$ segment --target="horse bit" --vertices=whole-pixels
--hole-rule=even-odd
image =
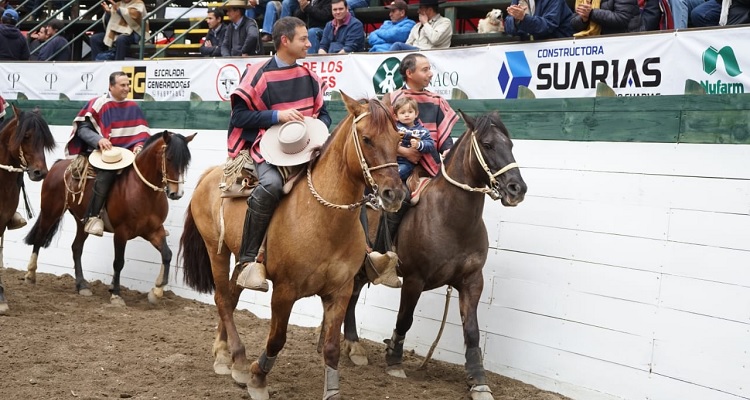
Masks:
[[[167,145],[163,145],[162,148],[163,152],[162,153],[162,187],[159,187],[150,183],[142,174],[138,168],[134,159],[133,163],[133,167],[136,173],[143,183],[155,191],[165,192],[166,188],[169,183],[184,184],[185,180],[174,180],[168,179],[166,168],[166,151]]]
[[[477,155],[477,159],[487,175],[490,182],[489,187],[475,188],[456,181],[450,177],[447,173],[442,155],[441,156],[441,172],[448,182],[464,190],[472,192],[478,192],[488,194],[493,200],[497,200],[501,198],[499,187],[499,183],[496,178],[502,174],[514,168],[519,168],[518,164],[514,162],[507,165],[493,174],[489,168],[483,156],[476,138],[476,131],[472,131],[471,138],[472,143],[471,148]]]
[[[365,196],[358,202],[346,205],[340,205],[328,202],[327,200],[323,199],[313,186],[311,175],[311,168],[309,163],[307,169],[307,180],[309,189],[315,198],[323,205],[327,207],[348,210],[353,210],[358,208],[367,203],[368,203],[376,209],[380,209],[380,203],[377,201],[378,197],[378,186],[371,175],[371,171],[391,167],[397,167],[398,163],[386,163],[373,167],[369,167],[365,158],[359,142],[359,137],[356,124],[363,118],[371,113],[365,112],[354,118],[352,125],[352,135],[354,139],[355,148],[357,153],[364,177],[372,189],[372,193]]]

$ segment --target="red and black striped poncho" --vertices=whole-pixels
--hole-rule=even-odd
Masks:
[[[277,64],[274,56],[268,62],[251,65],[244,75],[238,87],[231,95],[232,106],[237,101],[243,101],[251,111],[296,109],[305,116],[317,118],[320,110],[324,104],[325,83],[314,73],[305,67],[298,64],[282,67]],[[228,152],[230,157],[235,157],[251,142],[250,152],[255,162],[265,161],[260,153],[259,143],[266,129],[261,127],[253,129],[230,126],[228,141]]]

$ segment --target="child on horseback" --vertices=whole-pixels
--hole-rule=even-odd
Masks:
[[[409,97],[401,97],[392,105],[397,119],[397,129],[402,136],[401,147],[413,148],[423,154],[435,151],[434,141],[431,136],[429,130],[422,125],[418,118],[419,114],[417,102],[413,99]],[[415,164],[405,157],[399,156],[397,158],[400,178],[405,181],[413,171]]]

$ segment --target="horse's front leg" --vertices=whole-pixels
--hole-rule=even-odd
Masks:
[[[349,357],[354,364],[360,366],[368,365],[368,358],[367,351],[360,341],[357,333],[356,310],[356,305],[360,296],[363,287],[367,284],[368,280],[363,269],[359,269],[361,270],[355,275],[353,292],[349,301],[344,319],[344,340],[342,345],[344,354]]]
[[[120,282],[121,272],[124,266],[124,258],[127,239],[115,233],[114,240],[114,246],[113,277],[110,291],[111,295],[110,300],[110,304],[117,306],[125,306],[125,302],[120,295]]]
[[[269,395],[267,384],[267,376],[273,367],[279,353],[282,349],[286,341],[288,324],[293,305],[297,299],[296,293],[291,288],[285,287],[274,287],[272,295],[271,307],[272,313],[270,330],[265,349],[258,358],[250,367],[251,378],[248,384],[247,388],[252,400],[269,400]]]
[[[387,347],[386,352],[386,372],[393,377],[407,378],[403,368],[403,348],[406,334],[412,325],[414,312],[424,287],[423,281],[418,276],[409,276],[404,278],[401,294],[400,303],[396,326],[391,338],[386,340]]]
[[[81,260],[84,244],[89,234],[84,231],[83,223],[77,220],[77,229],[75,238],[71,247],[73,255],[74,267],[76,283],[76,289],[79,294],[83,296],[91,296],[92,292],[90,288],[90,284],[85,280],[83,273]]]
[[[2,277],[0,274],[0,315],[5,315],[9,310],[6,299],[4,295],[4,286],[2,282]],[[4,232],[0,232],[0,267],[4,265],[3,262]]]
[[[323,349],[323,354],[325,365],[324,393],[323,400],[340,400],[339,372],[338,367],[340,355],[340,339],[341,325],[352,295],[352,287],[353,283],[349,283],[336,292],[322,298],[324,307],[324,323],[323,330],[325,333],[325,337]]]
[[[166,232],[162,224],[156,232],[146,239],[158,250],[160,251],[162,264],[161,265],[160,272],[155,282],[155,285],[148,294],[148,301],[152,304],[157,304],[159,300],[163,297],[164,287],[168,284],[170,267],[172,256],[172,252],[167,243],[166,236]]]
[[[463,323],[464,337],[466,346],[466,362],[465,367],[467,375],[467,383],[470,388],[470,392],[472,400],[494,400],[489,387],[487,377],[483,366],[482,355],[479,345],[480,334],[478,325],[477,310],[478,304],[483,288],[484,280],[481,271],[464,278],[460,288],[458,288],[459,294],[459,303],[460,311]]]

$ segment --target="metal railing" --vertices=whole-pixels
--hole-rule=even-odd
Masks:
[[[144,39],[146,31],[146,25],[147,19],[154,15],[172,2],[172,0],[160,5],[146,15],[143,19],[141,25],[141,37],[139,53],[139,59],[144,59],[146,42]],[[155,53],[148,58],[153,59],[164,53],[174,44],[181,40],[190,33],[190,31],[202,23],[202,19],[192,23],[187,30],[176,37],[173,41],[168,43],[163,47],[155,51]],[[203,2],[194,2],[193,5],[184,11],[177,17],[172,20],[156,31],[151,34],[152,38],[165,31],[169,27],[173,25],[180,19]],[[229,0],[223,0],[222,5],[223,7]]]

